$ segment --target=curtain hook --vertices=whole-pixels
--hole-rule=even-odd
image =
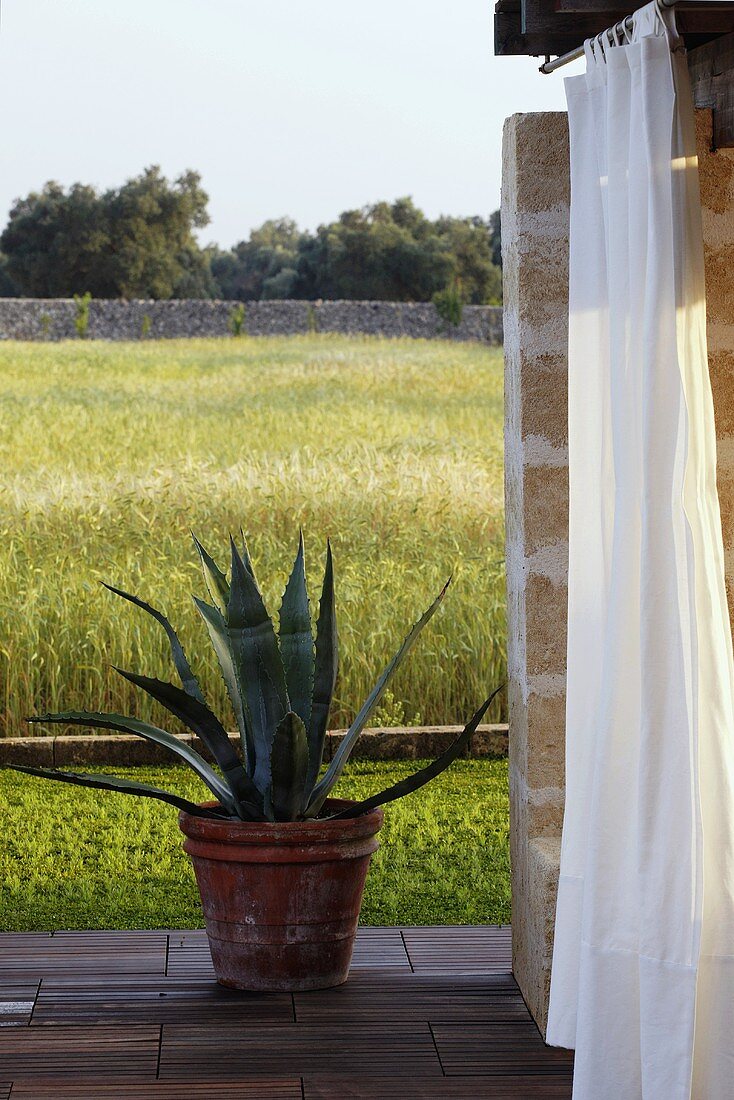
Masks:
[[[584,43],[584,51],[588,70],[592,69],[597,63],[594,46],[594,39],[587,39]]]

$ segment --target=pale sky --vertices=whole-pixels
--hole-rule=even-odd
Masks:
[[[78,180],[102,187],[117,185],[155,162],[171,177],[190,167],[199,171],[210,198],[211,223],[200,237],[228,247],[267,218],[291,215],[305,229],[335,218],[342,210],[410,194],[428,214],[487,215],[499,205],[502,120],[512,112],[565,109],[562,76],[540,76],[535,59],[494,58],[492,50],[492,2],[483,0],[212,0],[3,0],[0,42],[0,223],[4,225],[13,199],[54,179],[66,185]]]

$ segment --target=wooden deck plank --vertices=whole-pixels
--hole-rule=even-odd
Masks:
[[[298,1023],[371,1024],[417,1020],[446,1023],[512,1021],[528,1022],[531,1018],[512,975],[499,974],[450,976],[407,972],[384,972],[377,976],[372,972],[363,970],[354,972],[346,984],[331,990],[320,991],[318,996],[308,993],[294,995],[295,1016]]]
[[[513,1023],[498,1023],[478,1025],[454,1025],[436,1024],[432,1030],[445,1075],[540,1074],[561,1073],[567,1075],[572,1072],[573,1058],[571,1052],[546,1046],[533,1021],[525,1024]]]
[[[122,1030],[113,1028],[75,1028],[71,1027],[43,1028],[16,1027],[0,1030],[0,1064],[5,1075],[15,1082],[13,1093],[20,1078],[52,1078],[74,1083],[85,1078],[104,1077],[148,1077],[155,1079],[159,1048],[160,1031],[158,1027],[131,1027]]]
[[[96,974],[164,974],[168,939],[164,933],[150,932],[62,932],[51,936],[32,934],[10,936],[0,935],[0,979],[8,979],[9,975],[21,973],[28,981],[59,974],[89,972]]]
[[[254,994],[225,989],[210,978],[142,978],[127,976],[99,981],[80,977],[74,982],[46,979],[42,984],[33,1015],[32,1026],[85,1025],[123,1026],[128,1023],[147,1024],[178,1023],[193,1019],[201,1020],[206,1026],[244,1024],[248,1023],[274,1025],[293,1022],[293,1008],[291,994]]]
[[[359,928],[352,961],[352,969],[397,968],[410,972],[410,964],[400,930],[396,928]],[[179,977],[214,977],[210,954],[205,932],[201,930],[190,932],[170,932],[167,975]]]
[[[407,927],[401,930],[411,964],[415,970],[427,970],[433,973],[448,972],[455,973],[512,972],[511,931],[509,926],[448,926],[444,927]]]
[[[93,1084],[72,1084],[56,1081],[20,1081],[13,1087],[12,1100],[185,1100],[266,1100],[302,1100],[301,1078],[259,1079],[253,1081],[165,1082],[147,1080],[136,1083],[119,1079],[104,1081],[95,1080]],[[0,1087],[0,1100],[8,1100],[3,1094]]]
[[[482,1076],[412,1080],[405,1078],[341,1078],[335,1079],[306,1077],[304,1081],[304,1100],[571,1100],[572,1077],[533,1076],[494,1077]]]
[[[241,1075],[249,1077],[270,1075],[275,1066],[284,1073],[338,1076],[361,1076],[368,1073],[389,1076],[443,1076],[429,1027],[422,1024],[400,1027],[339,1027],[293,1024],[288,1027],[233,1029],[205,1029],[188,1026],[164,1025],[161,1052],[159,1075],[162,1080],[181,1079],[198,1080]]]
[[[32,1014],[39,986],[37,981],[6,980],[0,978],[0,1027],[5,1027],[28,1024]]]

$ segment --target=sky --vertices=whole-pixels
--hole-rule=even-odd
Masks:
[[[563,77],[539,75],[536,59],[494,57],[490,0],[248,0],[2,0],[0,41],[0,223],[4,225],[13,200],[53,179],[67,186],[76,180],[110,188],[156,163],[172,178],[189,167],[201,172],[212,222],[200,233],[201,242],[231,246],[268,218],[289,216],[310,230],[345,210],[410,194],[431,218],[443,214],[488,216],[500,203],[502,120],[516,111],[564,110]]]

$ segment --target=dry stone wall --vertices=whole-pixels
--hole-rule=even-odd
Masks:
[[[466,306],[459,327],[444,323],[432,303],[403,303],[374,301],[267,301],[239,302],[214,300],[100,300],[90,302],[88,333],[90,339],[123,340],[230,336],[234,312],[244,306],[242,333],[250,335],[293,335],[311,332],[376,335],[390,337],[442,338],[463,341],[478,341],[493,345],[502,344],[502,308],[489,306]],[[57,340],[78,338],[75,323],[77,308],[73,299],[0,299],[0,339]]]

